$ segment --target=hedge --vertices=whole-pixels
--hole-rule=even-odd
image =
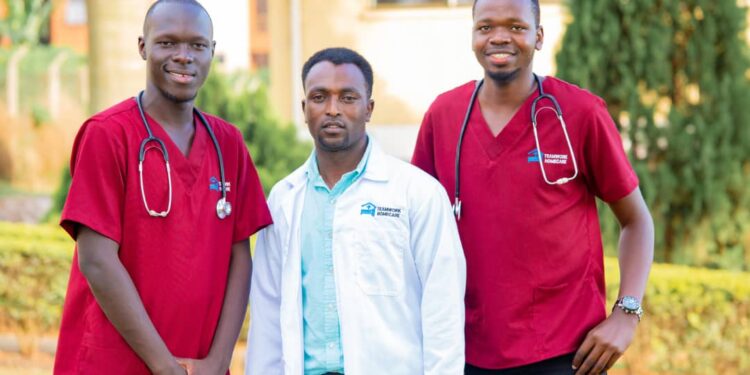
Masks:
[[[676,374],[750,374],[750,273],[705,269],[656,263],[652,268],[643,305],[646,312],[636,334],[636,338],[619,365],[629,369],[631,374],[640,374],[652,372]],[[619,280],[619,272],[616,259],[608,258],[605,263],[607,282],[608,307],[617,295]]]
[[[13,332],[45,333],[55,330],[58,326],[69,273],[74,244],[63,230],[51,225],[37,226],[0,222],[0,329]]]
[[[635,340],[618,366],[631,374],[644,374],[652,372],[678,374],[750,374],[750,273],[703,269],[655,263],[652,269],[644,302],[645,316],[639,327]],[[73,252],[73,242],[59,227],[48,225],[33,226],[0,222],[0,325],[0,329],[11,332],[30,333],[54,331],[58,325]],[[609,307],[617,294],[619,275],[616,259],[607,258],[605,262]]]

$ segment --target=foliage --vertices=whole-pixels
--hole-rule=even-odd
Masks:
[[[264,83],[259,78],[240,73],[227,75],[214,68],[197,98],[197,106],[203,110],[228,120],[240,128],[247,144],[259,174],[264,189],[268,192],[274,184],[302,164],[311,152],[311,145],[298,140],[295,128],[290,124],[283,126],[271,114]]]
[[[82,82],[80,77],[87,62],[87,58],[67,48],[41,45],[29,48],[28,52],[20,61],[18,74],[19,86],[19,98],[22,111],[32,115],[36,112],[48,110],[49,91],[51,83],[50,74],[50,63],[60,56],[65,55],[64,60],[59,72],[61,95],[67,97],[81,100],[81,91],[88,88],[81,88]],[[5,87],[7,78],[5,74],[10,56],[16,52],[17,48],[10,49],[0,49],[0,73],[0,86]],[[5,90],[1,90],[0,95],[5,96]]]
[[[0,329],[14,331],[43,333],[55,330],[58,326],[70,268],[73,243],[59,227],[49,225],[43,226],[33,226],[0,222]]]
[[[750,274],[730,271],[702,269],[676,265],[654,264],[643,303],[645,311],[644,319],[639,326],[634,343],[626,353],[622,364],[635,374],[648,373],[693,374],[750,374],[750,353],[747,348],[750,341]],[[612,306],[618,293],[619,275],[616,259],[608,258],[606,264],[608,306]]]
[[[750,105],[750,60],[747,43],[742,36],[746,28],[746,9],[738,7],[736,0],[633,0],[603,1],[569,0],[573,21],[567,28],[557,60],[559,76],[592,91],[606,100],[611,114],[620,127],[624,142],[641,182],[641,188],[653,215],[656,228],[656,259],[660,261],[750,270],[750,145]],[[616,235],[616,223],[609,221],[602,224],[610,240]]]
[[[746,273],[712,270],[661,264],[654,264],[644,302],[646,314],[638,329],[636,339],[619,365],[628,368],[633,373],[665,372],[675,374],[713,374],[750,373],[750,354],[747,350],[747,344],[750,340],[750,274]],[[51,225],[39,225],[33,226],[0,222],[0,329],[21,332],[48,332],[58,327],[74,246],[73,242],[61,228]],[[610,307],[617,294],[619,278],[616,259],[607,258],[605,262],[607,286]]]
[[[62,175],[60,180],[60,184],[58,188],[52,197],[52,206],[46,217],[48,221],[60,214],[62,212],[72,180],[69,164],[66,164],[65,168],[63,168]]]
[[[6,0],[7,8],[6,18],[0,21],[0,36],[9,38],[12,45],[21,45],[25,44],[30,45],[38,44],[41,40],[42,36],[48,31],[48,25],[52,4],[52,0]]]

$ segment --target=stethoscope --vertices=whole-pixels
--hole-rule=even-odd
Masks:
[[[554,96],[544,93],[541,80],[536,74],[533,74],[536,83],[539,96],[533,100],[531,107],[531,119],[536,147],[538,154],[538,161],[543,178],[546,183],[550,185],[562,185],[576,178],[578,174],[578,168],[577,164],[560,105]],[[538,113],[545,109],[553,109],[549,107],[542,107],[537,110],[537,106],[540,100],[547,98],[553,103],[556,116],[562,128],[567,144],[570,153],[574,171],[573,175],[569,177],[562,177],[554,181],[550,181],[547,177],[543,162],[543,154],[540,145],[537,127],[537,119]],[[455,167],[455,185],[453,210],[457,220],[460,220],[462,211],[462,203],[460,199],[460,158],[462,145],[465,132],[479,91],[483,84],[483,80],[479,80],[476,85],[471,97],[461,128],[456,150]]]
[[[170,166],[168,153],[164,142],[160,139],[154,136],[147,121],[142,104],[143,91],[141,91],[136,98],[138,109],[143,123],[148,133],[148,137],[143,140],[140,146],[139,157],[139,164],[138,168],[139,172],[140,187],[143,201],[146,210],[151,217],[166,217],[171,210],[172,196],[172,187]],[[146,145],[151,142],[157,143],[165,161],[165,165],[168,179],[168,208],[164,211],[158,212],[150,209],[146,199],[143,180],[143,163],[145,159]],[[231,204],[226,199],[226,185],[223,160],[219,145],[214,133],[202,113],[194,108],[193,110],[207,130],[215,148],[218,158],[221,181],[219,188],[222,194],[216,205],[216,212],[219,219],[223,219],[230,215],[232,210]]]

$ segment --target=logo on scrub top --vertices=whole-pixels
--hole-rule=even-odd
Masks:
[[[209,190],[211,191],[215,191],[220,192],[222,188],[221,183],[216,177],[212,176],[209,181]],[[231,189],[231,185],[228,181],[225,184],[226,191],[229,192]]]
[[[363,215],[369,215],[373,217],[389,217],[398,218],[401,216],[402,210],[401,208],[386,207],[382,206],[377,206],[370,202],[361,205],[360,214]]]
[[[568,160],[568,154],[559,154],[541,153],[535,148],[527,153],[527,163],[537,163],[541,160],[546,164],[567,164]]]
[[[530,163],[539,162],[540,157],[543,157],[543,154],[538,151],[536,148],[528,152],[527,157],[528,155],[527,162]]]
[[[376,212],[376,206],[369,202],[364,204],[361,207],[360,214],[363,215],[369,215],[373,217],[374,217]]]

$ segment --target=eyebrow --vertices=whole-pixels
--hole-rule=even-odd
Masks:
[[[312,86],[309,91],[312,92],[320,91],[324,92],[328,92],[332,91],[331,89],[326,87],[320,86]],[[345,93],[351,92],[359,94],[361,94],[357,88],[349,86],[345,87],[338,91]]]
[[[502,19],[494,18],[483,18],[475,21],[475,24],[482,23],[520,23],[529,24],[529,22],[523,19],[514,17],[510,17],[512,18],[500,18]]]

